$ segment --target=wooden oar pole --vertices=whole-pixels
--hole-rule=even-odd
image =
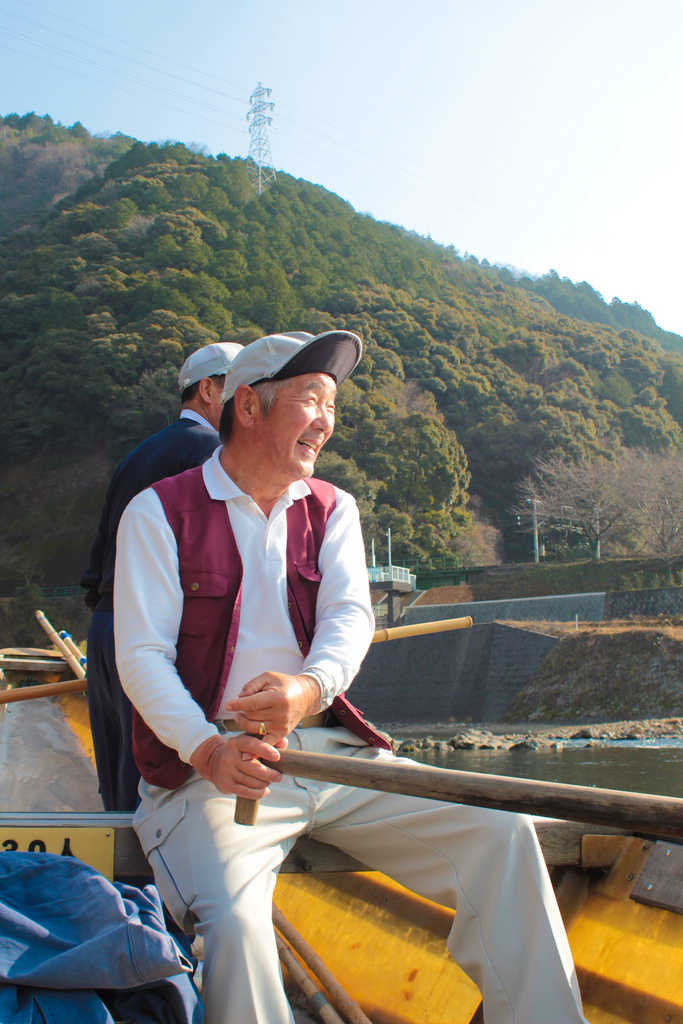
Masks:
[[[665,836],[683,838],[683,799],[473,773],[412,764],[360,760],[348,757],[282,750],[278,762],[263,762],[281,773],[315,780],[438,800],[568,820]]]
[[[82,693],[86,688],[85,679],[75,679],[53,683],[11,688],[0,691],[0,705],[9,703],[73,693]]]
[[[312,980],[309,975],[299,963],[283,939],[276,932],[275,937],[279,957],[281,962],[297,985],[306,997],[310,1008],[316,1012],[324,1024],[345,1024],[344,1020]]]
[[[469,628],[473,625],[473,619],[469,616],[457,618],[427,622],[378,630],[374,633],[371,643],[375,643],[415,636],[460,629]]]
[[[74,656],[78,659],[87,675],[86,659],[82,652],[75,643],[69,633],[64,630],[60,630],[58,634]]]
[[[273,904],[273,922],[276,928],[300,957],[308,969],[325,988],[336,1008],[350,1024],[372,1024],[360,1006],[343,987],[321,958],[287,919],[277,907]]]
[[[38,610],[34,613],[36,618],[46,633],[63,654],[66,661],[73,671],[75,676],[80,679],[85,679],[86,672],[80,660],[80,657],[76,657],[69,647],[49,622],[41,610]]]

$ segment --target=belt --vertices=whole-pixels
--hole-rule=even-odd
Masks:
[[[321,727],[325,726],[328,716],[325,710],[314,715],[308,716],[301,720],[296,728],[304,728]],[[225,720],[216,720],[214,723],[221,734],[228,732],[240,733],[245,731],[237,723],[234,719],[227,719]]]

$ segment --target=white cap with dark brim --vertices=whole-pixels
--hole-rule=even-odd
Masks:
[[[208,345],[194,352],[185,361],[178,377],[179,389],[181,393],[187,388],[206,377],[225,374],[234,359],[242,350],[243,346],[237,343],[217,342]]]
[[[359,361],[362,353],[362,344],[360,338],[351,332],[341,330],[326,332],[316,336],[303,332],[294,332],[270,335],[259,339],[246,346],[233,362],[226,374],[225,385],[220,399],[224,403],[231,399],[240,385],[250,385],[271,380],[280,380],[311,373],[328,373],[338,386],[347,378]]]

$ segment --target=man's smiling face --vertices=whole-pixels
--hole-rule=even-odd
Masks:
[[[267,416],[261,419],[260,428],[262,439],[271,463],[274,480],[281,481],[287,487],[295,481],[312,475],[317,456],[322,446],[330,437],[334,428],[336,385],[332,377],[324,373],[312,373],[291,378],[277,392],[273,406]]]

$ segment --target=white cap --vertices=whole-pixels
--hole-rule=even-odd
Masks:
[[[188,387],[206,377],[225,374],[234,359],[242,349],[242,345],[235,343],[218,342],[210,344],[192,353],[186,360],[179,374],[178,382],[181,393]]]
[[[294,332],[270,335],[259,339],[246,346],[233,362],[227,372],[221,401],[225,404],[242,384],[252,384],[266,380],[279,380],[310,373],[323,372],[333,377],[338,386],[348,377],[361,358],[362,344],[359,336],[344,330],[326,332],[317,336],[304,332]]]

